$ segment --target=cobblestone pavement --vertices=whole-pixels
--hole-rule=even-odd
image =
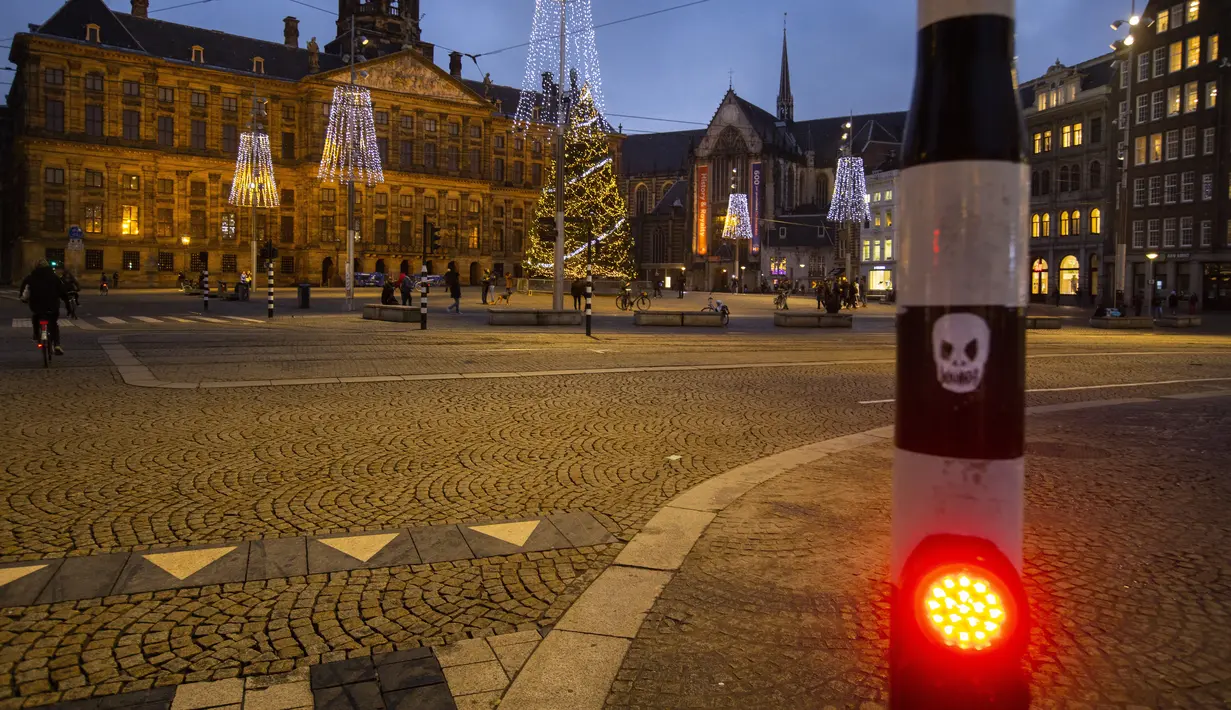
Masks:
[[[568,510],[589,512],[620,540],[628,540],[667,499],[708,477],[758,458],[803,444],[891,423],[892,406],[858,404],[893,396],[891,336],[873,333],[776,335],[767,340],[736,334],[612,335],[591,343],[571,334],[481,330],[430,333],[427,345],[387,325],[323,319],[313,324],[244,334],[126,334],[121,341],[161,376],[213,370],[219,379],[248,378],[261,367],[335,375],[465,368],[494,371],[749,361],[881,361],[839,365],[433,382],[410,382],[184,391],[126,387],[90,332],[72,333],[68,355],[44,371],[17,333],[0,333],[0,396],[5,397],[5,443],[0,454],[0,564],[170,547],[537,517]],[[0,609],[0,709],[177,683],[276,673],[347,655],[362,655],[550,624],[621,549],[619,544],[428,565],[409,565]],[[1032,339],[1031,360],[1031,387],[1052,388],[1231,377],[1227,339],[1196,335],[1099,337],[1076,333]],[[1226,386],[1226,381],[1039,393],[1031,402],[1139,396]]]
[[[1175,400],[1030,416],[1028,436],[1025,573],[1036,625],[1028,658],[1036,708],[1221,708],[1231,706],[1231,565],[1226,554],[1231,532],[1226,513],[1231,497],[1226,465],[1231,449],[1225,426],[1231,419],[1231,397],[1185,401]],[[718,516],[657,602],[631,648],[606,704],[611,708],[743,708],[860,707],[887,702],[888,574],[891,445],[879,444],[838,455],[788,473],[752,491]]]

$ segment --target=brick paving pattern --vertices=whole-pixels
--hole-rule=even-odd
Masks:
[[[1030,417],[1028,439],[1025,576],[1036,622],[1029,657],[1035,708],[1219,708],[1231,705],[1231,567],[1226,554],[1231,531],[1225,512],[1231,501],[1231,481],[1225,474],[1231,443],[1225,432],[1231,398],[1127,405]],[[887,703],[889,493],[892,447],[879,444],[839,455],[785,474],[745,496],[717,517],[654,607],[627,656],[607,702],[609,708],[743,708],[857,707]]]

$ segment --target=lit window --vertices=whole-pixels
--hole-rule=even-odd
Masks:
[[[1163,158],[1163,136],[1160,132],[1150,135],[1150,163],[1161,162]]]
[[[1037,110],[1041,111],[1047,109],[1047,95],[1041,92],[1037,98]]]
[[[1033,136],[1033,153],[1038,154],[1042,152],[1042,133],[1035,133]]]
[[[1211,62],[1219,60],[1219,34],[1214,34],[1209,37],[1207,43],[1207,61]]]
[[[1071,228],[1071,234],[1078,235],[1081,233],[1081,211],[1074,211],[1071,216],[1070,224]]]
[[[1041,236],[1041,216],[1038,214],[1033,214],[1031,220],[1031,237],[1037,238]]]
[[[893,261],[893,239],[887,239],[884,243],[884,261]]]
[[[1060,213],[1059,220],[1059,230],[1060,236],[1069,236],[1070,232],[1069,224],[1070,214],[1067,210]]]
[[[887,210],[885,214],[885,227],[891,227],[893,223],[893,219],[892,210]]]
[[[1213,108],[1216,106],[1217,96],[1217,82],[1212,81],[1206,83],[1205,90],[1205,108]]]
[[[1059,288],[1061,295],[1077,295],[1079,290],[1079,280],[1080,266],[1076,256],[1068,255],[1061,260],[1059,268]]]
[[[893,191],[891,190],[886,190],[884,194],[884,197],[885,201],[891,201],[893,198]]]
[[[862,254],[861,261],[871,261],[871,244],[870,240],[864,240],[862,244]]]
[[[1171,117],[1179,115],[1181,111],[1181,87],[1175,86],[1167,89],[1167,116]]]
[[[1072,146],[1072,126],[1066,125],[1061,128],[1061,146],[1064,148],[1068,148]]]
[[[121,234],[126,235],[139,235],[138,206],[134,205],[122,205],[121,210],[122,214],[121,227]]]
[[[1051,222],[1050,217],[1050,213],[1044,213],[1042,216],[1042,237],[1050,237],[1050,228]]]
[[[1095,207],[1090,214],[1090,234],[1101,234],[1101,210]]]
[[[1199,35],[1188,38],[1187,45],[1185,63],[1185,67],[1189,68],[1197,66],[1200,62],[1201,54],[1201,37]]]
[[[1073,146],[1081,146],[1083,141],[1082,135],[1083,123],[1077,123],[1073,125]]]
[[[1043,135],[1043,150],[1046,152],[1050,152],[1052,149],[1052,130],[1046,130]]]
[[[1184,112],[1187,113],[1195,112],[1199,107],[1198,82],[1190,82],[1185,85],[1185,103]]]
[[[1167,30],[1169,26],[1169,10],[1161,10],[1156,17],[1156,24],[1157,32],[1161,34]]]
[[[1173,42],[1169,48],[1169,56],[1168,71],[1172,73],[1180,71],[1183,66],[1183,42]]]
[[[1191,23],[1198,20],[1199,12],[1199,0],[1190,0],[1186,16],[1186,22]]]

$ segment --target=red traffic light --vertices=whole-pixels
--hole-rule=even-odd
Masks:
[[[1014,598],[1008,591],[1008,587],[999,576],[976,564],[943,565],[921,579],[914,591],[914,608],[921,628],[934,642],[961,652],[980,652],[991,648],[1012,637],[1019,615]]]

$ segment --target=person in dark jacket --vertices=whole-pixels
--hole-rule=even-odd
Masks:
[[[382,286],[381,301],[381,305],[396,305],[395,292],[396,286],[392,278],[386,278]]]
[[[574,310],[581,310],[582,302],[585,292],[585,281],[581,278],[575,278],[571,285],[570,291],[573,299]]]
[[[32,315],[33,334],[34,340],[38,341],[40,334],[40,320],[48,320],[48,334],[57,355],[62,355],[58,322],[60,302],[68,298],[63,283],[54,270],[45,259],[41,259],[30,274],[21,281],[19,293],[25,295]]]
[[[446,309],[449,312],[460,314],[460,303],[461,295],[460,276],[457,270],[456,263],[452,261],[448,263],[448,268],[444,278],[446,287],[448,288],[450,298],[453,299],[453,304]]]
[[[401,299],[401,305],[409,307],[412,303],[414,283],[406,272],[401,273],[397,282],[400,291]]]

